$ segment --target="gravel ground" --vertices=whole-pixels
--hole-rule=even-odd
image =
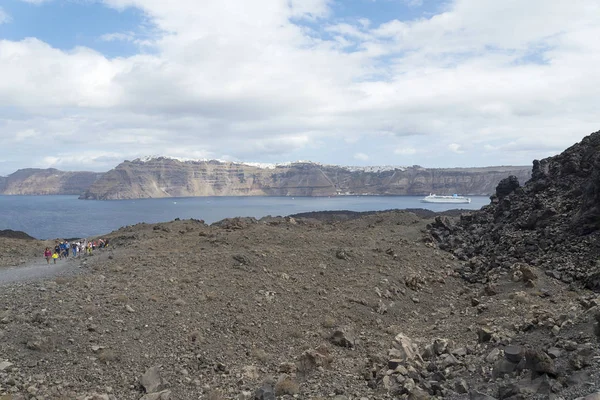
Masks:
[[[468,283],[457,274],[466,264],[427,241],[426,224],[432,221],[408,212],[391,211],[350,218],[242,218],[225,220],[207,227],[202,221],[188,220],[125,227],[110,234],[111,248],[85,258],[84,273],[6,284],[0,288],[0,399],[257,399],[282,398],[318,399],[465,398],[539,398],[570,399],[596,391],[598,386],[598,351],[594,325],[598,301],[595,294],[550,278],[534,267],[515,267],[498,276],[494,284]],[[46,244],[27,240],[17,248],[36,257]],[[521,278],[526,268],[533,276],[526,282]],[[507,357],[518,358],[520,363],[506,364]]]

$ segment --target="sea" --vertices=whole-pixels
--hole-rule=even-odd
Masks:
[[[150,223],[165,222],[177,219],[200,219],[209,224],[226,218],[237,217],[246,217],[285,216],[303,212],[344,210],[361,212],[366,211],[379,211],[395,209],[423,208],[438,212],[453,209],[478,209],[490,202],[488,196],[472,196],[471,204],[433,204],[421,203],[422,196],[348,196],[326,197],[199,197],[97,201],[93,200],[79,200],[77,196],[0,196],[0,230],[9,229],[25,232],[38,239],[75,238],[97,236],[111,232],[121,227],[143,222]]]

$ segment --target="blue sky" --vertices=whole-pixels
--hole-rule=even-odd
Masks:
[[[600,3],[586,0],[568,4],[560,0],[443,0],[220,0],[3,0],[0,8],[0,176],[25,167],[52,167],[64,169],[107,170],[122,160],[150,155],[260,162],[305,160],[348,165],[419,165],[435,167],[531,164],[531,160],[555,154],[598,128],[596,119],[600,101],[596,88],[600,85],[600,46],[594,38],[600,36]],[[51,143],[69,143],[53,149]]]
[[[130,42],[101,40],[103,35],[118,32],[134,32],[140,34],[144,34],[152,29],[152,25],[141,10],[131,7],[121,10],[110,8],[98,1],[57,0],[38,4],[29,3],[19,0],[3,0],[2,7],[11,18],[10,23],[0,25],[0,37],[7,40],[19,41],[28,37],[39,38],[54,47],[67,51],[79,46],[85,46],[100,52],[108,57],[130,56],[139,52],[139,47]]]

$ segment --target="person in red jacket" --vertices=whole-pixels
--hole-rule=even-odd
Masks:
[[[51,251],[47,246],[44,253],[44,257],[46,258],[48,265],[52,257],[52,253]]]

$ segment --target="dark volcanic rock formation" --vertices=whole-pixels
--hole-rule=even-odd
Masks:
[[[451,251],[459,258],[469,262],[459,273],[470,282],[486,282],[502,270],[512,269],[517,261],[543,267],[547,274],[568,283],[578,281],[595,290],[600,290],[600,267],[598,260],[600,243],[600,131],[588,136],[559,155],[533,162],[532,178],[521,188],[516,178],[512,177],[502,180],[491,198],[491,204],[475,212],[463,215],[457,222],[439,216],[430,227],[430,232],[441,248]]]
[[[95,182],[81,198],[88,199],[117,199],[204,196],[329,196],[353,194],[362,195],[421,195],[430,193],[445,194],[457,193],[475,195],[489,195],[500,180],[514,174],[524,181],[530,177],[530,167],[504,167],[436,169],[423,168],[418,166],[375,170],[325,165],[308,162],[301,162],[265,168],[247,164],[213,161],[180,161],[162,157],[145,161],[137,160],[124,162]]]
[[[45,169],[38,169],[30,168],[28,169],[21,169],[6,177],[0,177],[0,194],[11,195],[79,195],[89,188],[103,174],[92,172],[75,172],[61,171],[53,168]]]
[[[16,231],[9,229],[5,229],[7,230],[0,230],[0,237],[6,238],[17,239],[31,240],[35,240],[36,239],[26,233],[21,231]]]

